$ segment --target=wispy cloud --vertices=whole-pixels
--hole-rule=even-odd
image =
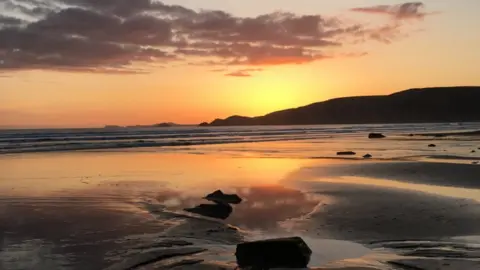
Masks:
[[[321,15],[306,15],[290,13],[277,13],[265,14],[255,17],[241,17],[218,10],[197,11],[178,5],[167,5],[159,1],[147,0],[4,0],[0,15],[0,71],[14,71],[34,69],[113,73],[125,72],[130,73],[140,66],[163,65],[181,62],[191,64],[215,66],[263,66],[308,63],[334,57],[331,51],[344,50],[354,53],[356,48],[352,44],[371,41],[392,42],[400,37],[402,24],[373,27],[362,23],[348,23],[338,18]],[[352,9],[358,12],[387,14],[399,19],[404,19],[425,16],[422,3],[407,3],[399,6],[382,6]],[[251,75],[248,71],[229,73],[233,75]]]
[[[242,69],[228,73],[225,74],[225,76],[238,77],[251,77],[253,72],[259,72],[264,70],[260,68],[249,68],[247,69]]]
[[[236,77],[251,77],[252,75],[250,73],[242,71],[236,71],[229,73],[225,74],[225,76]]]
[[[397,5],[381,5],[369,7],[364,7],[352,8],[351,11],[366,13],[373,14],[382,14],[390,16],[397,20],[412,19],[422,19],[429,14],[424,11],[425,5],[421,2],[410,2]]]

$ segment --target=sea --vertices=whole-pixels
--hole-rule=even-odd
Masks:
[[[104,128],[72,129],[32,129],[0,130],[0,154],[89,150],[125,149],[130,148],[154,148],[161,152],[161,147],[209,145],[245,143],[296,141],[309,141],[320,140],[325,142],[341,138],[353,138],[357,136],[365,136],[365,133],[374,132],[388,133],[398,137],[413,134],[438,133],[451,133],[471,131],[480,129],[480,123],[440,123],[432,124],[427,123],[423,124],[385,124],[363,125],[328,125],[306,126],[268,126],[224,127],[199,127],[191,126],[187,127],[155,128]]]

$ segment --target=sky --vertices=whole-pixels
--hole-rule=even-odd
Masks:
[[[195,124],[233,115],[256,116],[283,109],[301,106],[337,97],[367,95],[383,95],[410,88],[437,86],[480,85],[478,66],[480,62],[480,20],[477,16],[480,5],[479,0],[425,0],[421,3],[393,0],[165,0],[1,0],[0,5],[0,127],[99,127],[105,125],[143,125],[164,122]]]

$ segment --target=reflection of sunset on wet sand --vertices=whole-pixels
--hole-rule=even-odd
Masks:
[[[207,244],[210,248],[200,258],[216,261],[231,262],[231,246],[247,239],[253,240],[279,236],[301,235],[315,250],[312,260],[316,266],[327,265],[346,267],[383,265],[386,261],[397,257],[389,253],[386,257],[361,245],[337,240],[352,240],[370,246],[369,241],[378,240],[380,246],[391,244],[380,241],[394,237],[402,239],[457,236],[461,234],[478,234],[480,208],[472,199],[478,198],[477,189],[463,188],[477,185],[473,178],[478,167],[450,163],[439,166],[446,170],[441,172],[437,164],[411,161],[395,161],[316,158],[270,157],[264,149],[272,150],[302,148],[311,151],[320,146],[331,151],[340,147],[338,142],[331,145],[308,142],[289,142],[285,143],[260,143],[249,149],[247,144],[199,147],[195,149],[168,149],[144,151],[90,151],[70,153],[45,153],[1,156],[1,170],[8,173],[0,175],[0,195],[3,203],[1,223],[5,231],[15,231],[27,237],[43,239],[44,243],[33,246],[14,247],[8,254],[17,250],[45,250],[48,245],[53,253],[65,254],[74,249],[95,244],[96,254],[76,255],[74,265],[90,267],[77,261],[83,259],[107,266],[121,258],[121,253],[138,246],[171,246],[168,241],[192,241],[200,248]],[[237,194],[243,199],[242,203],[234,205],[231,215],[222,223],[183,210],[207,202],[203,197],[217,189]],[[464,173],[460,180],[452,181],[448,173],[453,168]],[[23,242],[16,235],[3,235],[11,242]],[[76,243],[71,247],[61,247],[61,241]],[[343,147],[351,147],[357,144],[348,144],[351,139],[345,139]],[[163,238],[168,243],[156,243]],[[111,254],[112,249],[118,250],[118,254]],[[329,252],[323,251],[326,245]],[[459,171],[453,171],[459,177]]]
[[[7,173],[0,175],[0,190],[9,193],[25,192],[30,195],[65,189],[89,189],[94,185],[110,183],[120,184],[130,182],[152,182],[152,184],[165,185],[183,189],[188,192],[197,193],[207,192],[216,187],[220,188],[238,185],[243,186],[253,184],[264,185],[277,183],[286,175],[300,166],[307,161],[291,159],[245,158],[230,158],[222,156],[208,155],[141,153],[126,153],[120,152],[106,153],[85,152],[70,154],[37,154],[21,157],[1,157],[0,169]],[[188,187],[196,187],[192,190]]]

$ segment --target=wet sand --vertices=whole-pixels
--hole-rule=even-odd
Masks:
[[[480,241],[465,236],[480,235],[480,183],[476,178],[480,173],[480,166],[450,163],[415,161],[361,161],[318,159],[228,157],[211,155],[152,153],[77,153],[2,156],[0,162],[1,170],[8,173],[0,176],[0,238],[2,245],[0,253],[0,269],[208,269],[235,269],[234,246],[243,241],[294,235],[302,236],[313,250],[311,267],[353,269],[479,269]],[[202,197],[217,189],[239,194],[244,200],[224,222],[188,213],[181,209],[201,203]]]

